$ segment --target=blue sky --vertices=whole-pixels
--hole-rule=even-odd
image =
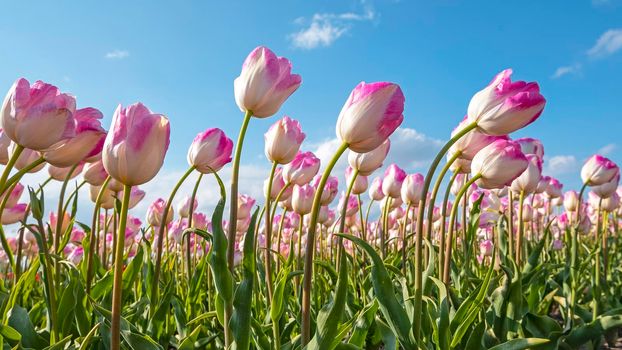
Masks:
[[[510,67],[514,69],[514,79],[538,81],[548,103],[540,120],[512,137],[531,136],[544,140],[548,172],[560,178],[569,187],[578,187],[580,165],[587,156],[599,151],[622,163],[620,143],[622,88],[622,0],[534,1],[502,1],[290,0],[286,1],[166,1],[37,2],[36,6],[20,0],[4,4],[0,17],[1,48],[0,87],[6,89],[21,75],[32,81],[42,79],[76,95],[80,107],[98,107],[106,116],[106,128],[116,105],[142,101],[154,111],[169,115],[172,128],[171,147],[159,183],[173,180],[186,166],[186,150],[195,134],[209,127],[221,127],[235,140],[242,116],[233,99],[233,82],[246,55],[257,45],[265,45],[293,61],[293,71],[302,75],[303,84],[274,118],[252,121],[243,162],[249,166],[245,174],[248,192],[259,193],[257,180],[267,175],[263,152],[263,133],[276,118],[286,114],[301,121],[308,138],[304,148],[330,154],[336,118],[351,89],[359,82],[386,80],[400,83],[406,96],[405,122],[392,158],[411,171],[420,171],[464,114],[471,96],[486,85],[498,71]]]

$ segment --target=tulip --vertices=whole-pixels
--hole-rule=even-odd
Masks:
[[[279,109],[284,102],[300,85],[302,80],[300,76],[295,74],[291,74],[291,65],[290,61],[283,57],[277,57],[270,49],[261,46],[254,49],[245,60],[243,64],[241,73],[239,77],[235,79],[234,83],[235,101],[242,112],[251,112],[254,117],[264,118],[274,115]]]
[[[104,182],[108,176],[108,174],[105,169],[101,160],[92,163],[88,163],[84,166],[83,175],[84,180],[91,185],[96,186],[101,186]]]
[[[368,185],[368,180],[367,176],[357,175],[355,179],[353,184],[351,193],[357,195],[363,193],[367,191]],[[354,171],[352,167],[348,166],[345,173],[346,181],[347,185],[351,182]]]
[[[615,212],[620,206],[620,198],[616,192],[613,192],[609,197],[602,199],[601,205],[601,209],[607,212]]]
[[[508,136],[494,136],[486,134],[477,129],[473,129],[457,140],[450,148],[447,156],[450,160],[454,154],[459,153],[459,158],[467,161],[472,160],[475,155],[483,148],[493,142],[499,139],[508,139]],[[466,127],[468,126],[469,122],[466,116],[457,127],[452,131],[451,136],[452,138]],[[462,164],[466,166],[466,163]]]
[[[402,185],[401,190],[401,197],[404,203],[413,206],[418,206],[421,199],[424,182],[424,175],[417,173],[407,175]]]
[[[337,195],[339,186],[338,179],[333,176],[329,176],[325,184],[320,201],[320,205],[327,205],[331,203]],[[312,182],[312,186],[317,189],[319,185],[321,179],[321,175],[316,175]]]
[[[549,176],[541,176],[541,177],[538,183],[535,193],[539,194],[545,192],[547,187],[549,186],[549,184],[551,177]]]
[[[618,173],[613,179],[608,182],[601,185],[595,186],[592,187],[592,191],[602,198],[608,198],[613,194],[616,192],[619,182],[620,178],[620,174]]]
[[[255,199],[247,195],[242,194],[238,196],[238,202],[237,200],[238,205],[237,218],[239,220],[249,218],[253,207],[256,201]],[[246,232],[246,230],[242,230],[242,232]]]
[[[147,182],[153,178],[161,168],[169,144],[170,128],[168,119],[162,115],[153,113],[141,103],[137,103],[124,108],[120,104],[114,114],[110,131],[106,137],[102,154],[102,161],[107,172],[115,179],[127,186],[139,185]]]
[[[353,195],[348,196],[345,212],[345,217],[351,216],[357,213],[359,209],[357,196]],[[338,208],[343,208],[345,200],[345,192],[342,192],[341,195],[338,206]]]
[[[194,166],[200,173],[207,174],[218,171],[232,160],[231,156],[233,148],[233,144],[232,140],[228,138],[222,130],[217,128],[212,128],[198,134],[193,141],[188,151],[187,160],[190,166]]]
[[[450,170],[455,173],[463,174],[467,174],[471,172],[471,166],[472,160],[470,160],[462,158],[458,158],[453,161],[453,162],[450,167]],[[449,159],[450,159],[454,156],[452,154],[448,154]]]
[[[50,165],[48,168],[48,172],[50,176],[54,179],[58,181],[63,181],[68,178],[68,179],[72,179],[78,176],[82,171],[84,163],[80,163],[75,167],[66,167],[62,168]]]
[[[130,209],[134,208],[145,196],[146,192],[138,188],[138,186],[133,186],[131,189],[129,202],[128,207]]]
[[[301,186],[310,182],[318,172],[320,167],[320,160],[311,152],[299,152],[290,163],[284,166],[283,171],[283,178],[287,184],[295,184]]]
[[[19,222],[24,219],[28,205],[24,203],[20,204],[17,204],[11,207],[5,207],[1,214],[1,221],[2,225],[8,225],[13,224]]]
[[[483,240],[485,241],[480,242],[479,246],[480,250],[480,254],[483,256],[492,256],[493,250],[493,246],[494,248],[492,241],[488,240]]]
[[[190,216],[190,212],[196,210],[196,209],[198,205],[198,202],[195,198],[191,206],[192,198],[191,196],[187,196],[178,204],[177,211],[179,216],[183,218],[187,218]]]
[[[75,98],[69,94],[61,93],[57,87],[37,80],[32,86],[25,78],[20,78],[12,86],[3,102],[1,119],[3,131],[11,140],[20,146],[38,151],[45,150],[62,141],[74,137],[76,129],[74,115],[76,104]]]
[[[510,188],[513,191],[519,193],[523,192],[526,193],[532,193],[536,190],[541,177],[542,169],[542,160],[537,155],[533,154],[527,154],[526,157],[528,161],[528,165],[524,172],[521,174],[511,183]]]
[[[0,164],[6,165],[8,163],[10,156],[9,149],[10,143],[11,145],[11,140],[1,128],[0,129]]]
[[[285,117],[273,124],[264,136],[265,142],[265,155],[271,162],[279,164],[286,164],[292,161],[296,155],[297,155],[301,145],[305,138],[305,134],[303,133],[299,122],[286,116]]]
[[[382,200],[385,196],[385,195],[382,189],[382,185],[383,179],[380,177],[376,177],[372,182],[369,188],[369,196],[372,201],[377,201]]]
[[[390,140],[386,139],[381,145],[371,151],[364,153],[358,153],[351,150],[348,155],[348,162],[351,167],[359,171],[359,175],[368,176],[381,167],[390,149]]]
[[[382,185],[382,189],[385,194],[393,198],[396,198],[400,196],[402,185],[407,176],[406,172],[400,168],[396,164],[392,164],[385,170]]]
[[[23,191],[24,191],[24,187],[21,183],[17,183],[13,188],[11,192],[8,195],[8,198],[6,200],[5,207],[8,208],[14,207],[17,203],[22,195]],[[6,193],[1,196],[0,197],[0,203],[5,199],[3,198],[7,195]]]
[[[535,155],[541,159],[543,159],[544,155],[544,150],[542,142],[539,140],[527,137],[521,138],[513,140],[520,145],[522,152],[526,155],[532,154]]]
[[[113,192],[107,188],[102,195],[100,199],[100,207],[106,209],[110,209],[114,208],[116,198],[114,192]],[[101,186],[90,185],[89,188],[90,199],[95,203],[100,192]]]
[[[579,203],[578,195],[579,197],[579,195],[577,191],[570,190],[572,191],[567,191],[564,195],[563,204],[566,211],[571,212],[575,212]]]
[[[68,229],[71,223],[71,217],[69,213],[68,212],[64,212],[62,221],[60,224],[60,232],[67,232]],[[58,219],[57,214],[54,212],[50,212],[49,217],[49,219],[50,227],[54,228],[57,227]]]
[[[611,181],[619,172],[618,166],[612,161],[607,158],[600,155],[594,155],[586,161],[581,170],[581,176],[583,183],[592,186],[596,186],[604,184]]]
[[[173,220],[173,212],[169,210],[163,224],[162,218],[163,220],[163,214],[166,207],[166,202],[163,198],[158,198],[151,204],[149,206],[147,210],[146,220],[151,226],[156,227],[160,227],[162,224],[167,225]]]
[[[270,182],[270,179],[264,180],[264,197],[269,195],[271,200],[275,200],[285,185],[285,182],[282,175],[283,167],[277,167],[274,174],[271,187],[269,186]],[[270,195],[268,192],[269,187],[270,187]]]
[[[546,195],[550,198],[557,198],[562,196],[562,192],[563,184],[561,184],[558,180],[554,178],[550,178],[549,183],[545,191]]]
[[[295,185],[293,190],[292,201],[292,207],[295,213],[302,215],[310,214],[312,207],[313,201],[316,189],[310,184],[303,185]]]
[[[538,84],[534,82],[529,83],[522,81],[512,82],[510,77],[512,73],[512,69],[506,69],[497,75],[488,86],[474,95],[469,104],[467,113],[469,122],[476,123],[480,130],[490,135],[502,136],[522,128],[536,120],[543,111],[546,101],[540,93]]]
[[[557,239],[553,241],[551,247],[553,251],[560,251],[564,248],[564,244],[562,240]]]
[[[501,188],[507,185],[510,185],[512,181],[525,171],[528,165],[528,161],[524,154],[520,151],[520,146],[512,141],[504,140],[497,140],[484,148],[473,158],[471,174],[473,177],[480,176],[476,183],[479,187],[487,189],[494,188]]]
[[[370,152],[382,144],[399,126],[403,122],[404,96],[399,85],[386,82],[368,83],[362,82],[354,88],[342,109],[338,118],[336,129],[337,135],[342,142],[346,143],[351,150],[360,153]]]
[[[59,167],[70,167],[80,162],[99,155],[101,152],[106,134],[106,131],[102,128],[100,120],[104,117],[101,112],[94,108],[84,108],[75,111],[74,116],[76,122],[75,131],[75,137],[68,139],[57,146],[43,153],[44,159],[50,164]]]
[[[15,167],[18,171],[26,168],[30,166],[35,162],[40,163],[28,171],[30,173],[35,173],[39,171],[45,167],[45,163],[41,159],[40,155],[38,152],[31,149],[25,148],[21,153],[15,163]],[[17,146],[14,142],[9,147],[9,152],[12,154]]]

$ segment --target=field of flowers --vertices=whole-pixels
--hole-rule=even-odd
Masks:
[[[278,120],[265,133],[265,155],[272,168],[263,185],[264,199],[237,193],[244,138],[258,136],[251,126],[254,118],[274,118],[283,103],[303,82],[288,60],[261,46],[249,53],[234,84],[235,100],[240,109],[241,127],[235,142],[216,127],[200,132],[188,148],[188,169],[173,188],[161,189],[164,196],[151,204],[144,220],[131,214],[145,194],[138,186],[150,182],[161,169],[169,145],[170,121],[139,103],[116,109],[108,132],[101,126],[102,113],[94,108],[77,108],[76,98],[51,84],[19,78],[6,94],[1,110],[0,163],[4,164],[0,178],[0,350],[13,349],[181,349],[440,349],[597,349],[616,342],[622,323],[622,276],[621,263],[619,167],[601,155],[591,156],[581,169],[582,188],[563,192],[561,182],[542,173],[543,144],[534,138],[511,139],[509,135],[539,119],[547,102],[535,82],[511,81],[512,70],[503,70],[468,102],[465,116],[457,125],[425,174],[407,174],[398,164],[382,165],[390,149],[390,135],[402,124],[405,97],[398,85],[390,82],[361,83],[352,90],[336,120],[336,132],[341,144],[328,164],[322,164],[314,154],[300,149],[305,137],[299,122],[286,116]],[[211,213],[198,212],[199,190],[205,177],[214,177],[219,185],[209,189],[222,197]],[[48,166],[49,180],[26,188],[20,181]],[[198,171],[191,197],[176,198],[179,187]],[[350,164],[344,174],[335,174],[332,169],[342,156]],[[218,172],[232,162],[231,183],[222,182]],[[59,194],[45,189],[50,181],[63,183]],[[79,191],[88,191],[93,204],[79,201]],[[45,204],[49,197],[58,198],[57,209]],[[77,217],[93,218],[81,223]]]

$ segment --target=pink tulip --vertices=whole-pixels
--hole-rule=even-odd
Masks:
[[[27,79],[20,78],[13,85],[5,98],[2,108],[2,129],[12,141],[24,147],[39,151],[48,149],[57,143],[75,136],[76,128],[74,116],[76,102],[74,97],[63,93],[56,87],[38,80],[31,86]]]
[[[491,240],[485,240],[481,242],[480,242],[479,246],[480,250],[480,254],[483,256],[492,256],[494,246]]]
[[[102,195],[100,199],[100,207],[106,209],[110,209],[114,208],[115,202],[115,196],[113,191],[106,189]],[[94,204],[96,200],[101,188],[101,186],[90,185],[89,189],[90,199]]]
[[[354,88],[342,109],[338,118],[336,129],[337,135],[341,141],[347,143],[351,150],[360,153],[370,152],[382,144],[399,126],[403,122],[404,96],[400,87],[396,84],[386,82],[368,83],[362,82]]]
[[[564,244],[562,240],[557,239],[553,241],[551,247],[553,251],[560,251],[564,248]]]
[[[520,138],[515,140],[520,146],[522,152],[526,155],[532,154],[535,155],[541,159],[543,159],[544,155],[544,149],[543,145],[541,141],[533,138],[526,137],[524,138]]]
[[[486,134],[502,136],[522,128],[536,120],[540,116],[547,100],[540,93],[538,84],[534,82],[529,83],[522,81],[512,82],[510,77],[512,73],[512,69],[506,69],[497,75],[488,86],[474,95],[468,106],[468,122],[477,122],[478,127]]]
[[[233,147],[233,142],[225,134],[221,129],[215,128],[211,128],[198,134],[193,141],[188,151],[187,158],[189,165],[194,166],[200,173],[207,174],[218,171],[232,160],[231,156]]]
[[[75,111],[74,116],[76,123],[74,137],[66,140],[59,145],[43,153],[43,156],[49,164],[59,167],[69,167],[83,161],[93,160],[100,155],[106,135],[106,131],[102,128],[100,119],[104,118],[101,112],[94,108],[84,108]]]
[[[611,181],[619,172],[618,166],[612,161],[607,158],[600,155],[594,155],[586,161],[581,170],[581,176],[583,183],[592,186],[596,186],[604,184]]]
[[[28,166],[32,163],[40,159],[40,153],[29,148],[25,148],[20,155],[17,160],[14,167],[18,170],[22,170]],[[45,167],[45,163],[41,163],[41,164],[30,170],[29,173],[35,173],[39,171]],[[16,146],[15,142],[10,144],[9,149],[9,153],[12,154]]]
[[[158,198],[151,204],[149,206],[147,210],[146,220],[151,226],[156,227],[160,227],[162,224],[168,225],[173,219],[173,211],[171,210],[168,211],[166,219],[164,223],[163,222],[163,218],[164,210],[166,206],[166,202],[163,198]]]
[[[8,163],[10,155],[9,152],[9,147],[11,143],[11,140],[1,128],[0,129],[0,164],[6,165]]]
[[[528,194],[532,193],[536,190],[541,177],[542,169],[542,162],[541,158],[534,154],[527,154],[526,157],[528,161],[528,165],[524,172],[517,177],[511,184],[510,189],[513,191],[518,193],[523,192]]]
[[[108,176],[108,174],[105,169],[101,160],[95,162],[86,164],[83,171],[83,177],[85,181],[91,185],[96,186],[101,186],[105,181]]]
[[[564,195],[563,203],[565,210],[571,212],[575,212],[579,202],[578,199],[578,192],[576,191],[570,190],[572,191],[567,191]]]
[[[608,197],[603,199],[602,200],[601,205],[601,209],[609,213],[614,212],[620,207],[620,199],[619,195],[615,192]]]
[[[425,180],[422,174],[417,173],[407,175],[402,185],[401,190],[401,197],[404,203],[413,206],[418,206],[422,196],[423,187]]]
[[[274,175],[271,188],[270,199],[275,200],[278,195],[281,191],[285,185],[285,181],[283,179],[283,174],[282,176],[283,168],[281,167],[277,167]],[[264,196],[268,197],[268,193],[269,178],[264,181]]]
[[[595,186],[592,187],[592,191],[602,198],[607,198],[611,196],[612,194],[616,192],[620,179],[620,174],[618,173],[613,179],[608,182],[601,185]]]
[[[449,150],[447,157],[450,158],[459,151],[460,155],[459,158],[466,160],[472,160],[475,155],[483,148],[493,142],[499,139],[508,139],[507,136],[494,136],[486,134],[477,129],[473,129],[454,143]],[[470,122],[467,115],[451,133],[451,137],[453,137],[467,126]]]
[[[393,198],[396,198],[400,196],[402,185],[407,175],[405,171],[400,168],[395,164],[391,164],[385,171],[382,183],[382,189],[385,194]]]
[[[318,223],[323,224],[324,224],[329,220],[329,216],[330,208],[329,210],[328,206],[321,206],[318,215]]]
[[[354,195],[350,195],[348,198],[346,206],[346,212],[345,217],[350,216],[355,214],[359,211],[358,201],[357,197]],[[338,206],[340,213],[342,209],[345,201],[345,192],[342,192],[340,198],[338,205]]]
[[[242,194],[238,196],[237,206],[238,204],[237,219],[239,220],[248,218],[251,214],[252,209],[255,204],[256,200],[248,195]],[[247,230],[242,230],[243,233]]]
[[[54,179],[58,181],[64,181],[69,175],[69,179],[72,179],[76,177],[81,173],[85,163],[81,163],[74,169],[71,167],[64,167],[62,168],[50,165],[48,167],[48,172],[50,176]]]
[[[369,196],[372,201],[377,201],[382,200],[385,196],[385,195],[382,189],[382,184],[383,180],[381,177],[377,177],[375,178],[374,178],[369,188]]]
[[[331,203],[337,195],[338,191],[339,183],[337,178],[333,176],[329,176],[324,187],[320,201],[320,205],[327,205]],[[321,180],[321,175],[318,174],[314,177],[312,182],[312,186],[317,189]]]
[[[193,219],[192,226],[199,229],[206,230],[207,230],[210,223],[207,217],[204,213],[196,212],[193,215]]]
[[[27,204],[23,203],[21,204],[17,204],[12,207],[5,207],[1,215],[1,221],[2,225],[8,225],[13,224],[19,222],[24,219],[25,214],[27,209]]]
[[[462,158],[456,158],[450,167],[451,172],[456,172],[460,174],[466,174],[470,173],[472,160],[470,160]],[[452,156],[452,154],[448,154],[448,158]]]
[[[301,185],[295,185],[293,190],[292,201],[292,205],[294,212],[303,215],[309,214],[311,211],[314,197],[316,189],[310,184]]]
[[[261,46],[254,49],[245,60],[243,64],[241,73],[239,77],[235,79],[234,84],[235,100],[240,109],[244,112],[248,111],[252,112],[253,116],[261,118],[269,117],[275,114],[288,97],[300,86],[302,80],[300,76],[295,74],[291,74],[291,65],[290,61],[283,57],[277,57],[270,49]]]
[[[286,164],[292,161],[297,154],[301,145],[305,138],[305,134],[303,133],[299,122],[286,116],[274,124],[273,124],[264,136],[265,142],[265,152],[266,156],[271,162],[275,162],[279,164]]]
[[[549,184],[551,177],[549,176],[541,176],[541,177],[537,186],[535,193],[539,194],[545,192],[547,187],[549,186]]]
[[[22,195],[24,190],[24,186],[20,183],[18,182],[14,187],[12,191],[8,194],[8,198],[6,200],[5,207],[8,208],[15,206],[19,200]],[[5,194],[1,196],[0,197],[0,203],[3,201],[6,194]]]
[[[368,176],[381,167],[390,149],[390,140],[386,139],[381,145],[371,151],[364,153],[358,153],[350,150],[348,157],[348,162],[351,168],[359,170],[359,175]]]
[[[178,215],[183,218],[187,218],[190,216],[190,212],[196,210],[197,206],[198,206],[198,202],[195,197],[193,204],[191,205],[192,200],[191,196],[187,196],[178,204],[177,209]]]
[[[153,178],[161,168],[169,145],[170,133],[170,127],[168,119],[162,115],[153,113],[141,103],[137,103],[124,108],[120,104],[114,114],[110,131],[107,135],[102,154],[102,161],[107,172],[114,178],[123,184],[130,186],[139,185],[147,182]]]
[[[68,229],[72,222],[70,221],[72,220],[70,215],[68,212],[64,212],[61,225],[61,233],[65,233]],[[54,212],[50,212],[49,217],[49,221],[50,227],[55,228],[56,228],[58,218],[56,213]]]
[[[550,198],[557,198],[562,196],[562,192],[563,186],[560,181],[554,178],[550,178],[549,183],[545,191],[546,195]]]
[[[359,175],[354,179],[354,183],[352,187],[352,194],[358,195],[367,191],[368,185],[368,177],[363,175]],[[346,180],[346,184],[349,185],[351,181],[354,171],[351,166],[347,166],[345,174]]]
[[[134,208],[145,196],[146,195],[145,191],[142,190],[137,187],[139,186],[134,186],[131,188],[130,197],[128,208],[130,209]]]
[[[497,140],[484,148],[477,153],[473,160],[471,172],[472,176],[482,176],[475,182],[479,187],[487,189],[494,188],[501,188],[508,185],[523,172],[524,172],[528,165],[528,161],[524,154],[520,151],[520,146],[512,141],[504,140]]]
[[[283,178],[287,184],[288,183],[299,185],[303,185],[309,183],[318,172],[320,167],[320,160],[311,152],[299,152],[290,163],[284,166],[283,171]]]

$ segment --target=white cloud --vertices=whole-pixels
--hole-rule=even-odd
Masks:
[[[115,49],[115,50],[108,52],[105,54],[105,58],[108,59],[123,59],[129,56],[129,51],[125,50],[121,50]]]
[[[597,41],[593,47],[587,51],[587,54],[592,57],[602,57],[607,56],[613,54],[622,48],[622,27],[617,29],[611,29],[602,34]]]
[[[338,39],[351,29],[353,22],[370,21],[376,18],[376,14],[370,6],[366,6],[365,12],[361,13],[356,13],[350,12],[338,14],[332,13],[315,13],[309,21],[302,17],[298,18],[293,22],[299,25],[305,25],[306,27],[297,32],[293,33],[288,36],[294,46],[295,47],[308,50],[320,47],[326,47],[331,45]]]
[[[579,164],[575,156],[571,155],[558,155],[545,159],[546,162],[544,170],[544,174],[547,175],[557,176],[570,173],[577,172],[579,167]]]
[[[580,72],[581,68],[581,64],[573,64],[575,65],[564,66],[558,67],[554,73],[551,77],[553,79],[557,79],[570,74],[576,74]]]
[[[596,153],[604,156],[610,155],[613,151],[615,151],[617,147],[617,145],[612,143],[607,145],[606,145],[601,148]]]

